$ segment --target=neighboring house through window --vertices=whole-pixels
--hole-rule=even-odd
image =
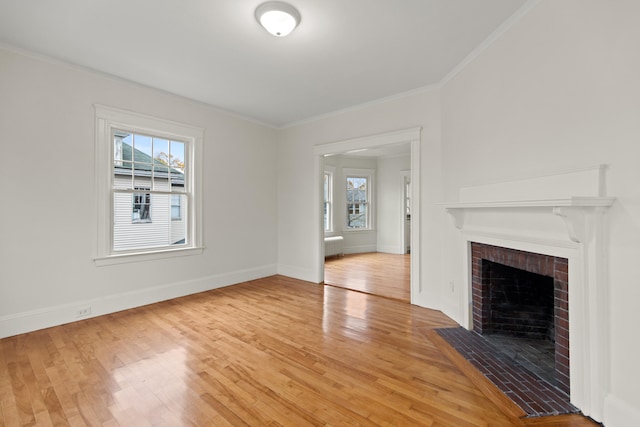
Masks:
[[[180,253],[200,252],[202,246],[200,169],[203,132],[197,128],[108,107],[96,106],[97,132],[97,161],[99,209],[99,245],[96,260],[100,265],[138,258],[145,259]]]

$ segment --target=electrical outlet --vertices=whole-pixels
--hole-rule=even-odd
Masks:
[[[77,310],[76,315],[78,318],[87,316],[91,314],[91,307],[89,306]]]

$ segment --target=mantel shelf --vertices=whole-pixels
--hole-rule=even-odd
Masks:
[[[582,196],[564,198],[539,200],[482,201],[446,203],[441,204],[452,217],[455,227],[459,229],[463,228],[465,216],[465,212],[469,210],[489,210],[504,209],[527,208],[549,208],[552,214],[562,218],[565,223],[569,237],[573,241],[579,243],[585,240],[584,217],[587,209],[594,208],[601,210],[608,208],[614,203],[615,197],[586,197]]]
[[[615,201],[615,197],[584,197],[573,197],[553,199],[537,200],[518,200],[496,201],[481,201],[465,202],[441,203],[446,209],[482,209],[505,208],[517,208],[546,207],[550,208],[563,207],[610,207]]]

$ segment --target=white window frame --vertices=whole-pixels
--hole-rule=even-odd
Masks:
[[[327,221],[328,227],[323,230],[327,233],[334,232],[333,207],[334,209],[334,177],[335,167],[329,166],[325,166],[323,178],[323,200],[324,198],[324,175],[328,175],[329,186],[328,191],[328,200],[326,201],[322,200],[325,206],[322,208],[327,210]],[[324,217],[323,219],[323,226],[324,224]]]
[[[344,223],[344,230],[348,232],[353,232],[370,231],[374,229],[374,180],[375,170],[371,169],[356,169],[347,168],[343,169],[344,201],[344,209],[343,213]],[[367,223],[365,228],[349,228],[348,222],[347,179],[350,177],[366,178],[368,183],[367,190]]]
[[[201,254],[203,250],[202,179],[202,165],[204,133],[203,129],[180,123],[141,114],[103,105],[94,105],[96,122],[95,155],[96,186],[98,229],[97,249],[94,259],[97,266],[157,259],[178,256]],[[151,135],[185,142],[185,160],[189,167],[185,175],[187,224],[186,235],[186,244],[179,247],[164,246],[159,248],[118,251],[113,250],[114,199],[113,194],[113,152],[114,148],[113,137],[115,131],[124,131]]]

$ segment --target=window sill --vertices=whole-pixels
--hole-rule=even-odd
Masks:
[[[343,232],[350,233],[364,232],[368,232],[375,231],[375,229],[371,228],[361,228],[357,229],[347,229],[343,230]]]
[[[94,258],[95,266],[101,266],[114,265],[119,264],[152,260],[184,256],[199,255],[203,253],[205,247],[196,247],[198,248],[162,249],[156,250],[151,250],[143,252],[116,254]]]

